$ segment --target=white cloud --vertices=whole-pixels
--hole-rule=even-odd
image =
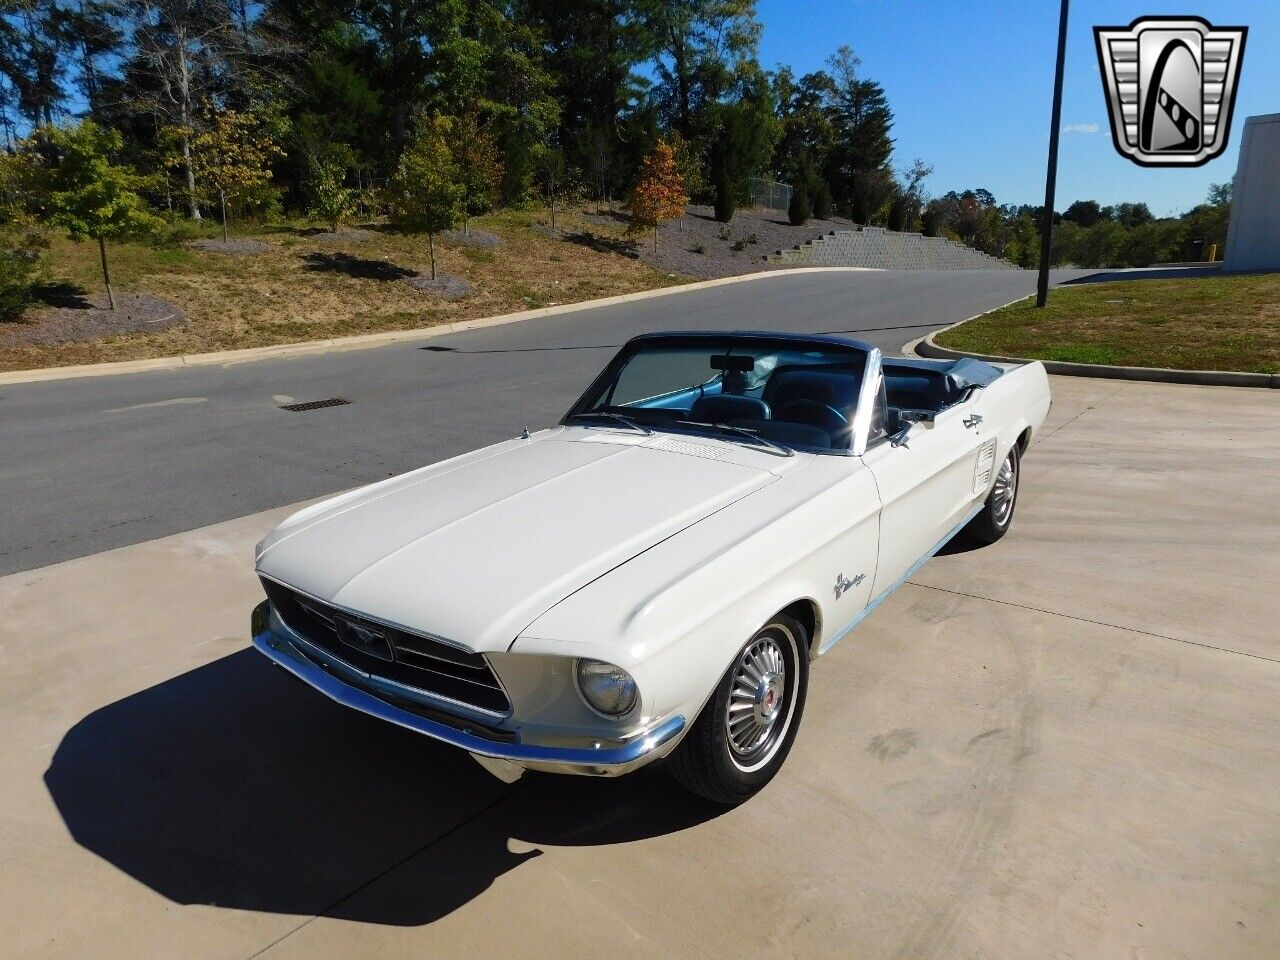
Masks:
[[[1093,134],[1097,133],[1100,128],[1098,124],[1090,122],[1091,123],[1073,123],[1064,125],[1063,132],[1068,133]]]

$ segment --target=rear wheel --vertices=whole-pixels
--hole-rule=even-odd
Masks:
[[[967,526],[963,533],[982,544],[991,544],[1003,537],[1011,524],[1016,503],[1020,476],[1020,450],[1015,442],[999,469],[993,488],[981,510]]]
[[[786,759],[802,716],[808,680],[808,637],[802,624],[781,613],[752,637],[740,650],[697,720],[671,758],[670,768],[678,781],[689,791],[719,803],[738,804],[749,798],[771,780]]]

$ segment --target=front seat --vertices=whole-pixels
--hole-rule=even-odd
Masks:
[[[733,423],[743,420],[770,420],[771,410],[768,404],[761,399],[738,395],[714,395],[701,397],[692,404],[689,418],[694,421],[712,423]]]

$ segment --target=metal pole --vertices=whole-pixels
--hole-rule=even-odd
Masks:
[[[1060,18],[1052,115],[1046,181],[1045,199],[1041,227],[1041,249],[1037,290],[1037,307],[1042,309],[1046,305],[1048,289],[1048,279],[1055,194],[1062,97],[1068,17],[1068,0],[1062,0]]]

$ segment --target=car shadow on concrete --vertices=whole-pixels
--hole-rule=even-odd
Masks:
[[[621,843],[687,829],[722,812],[683,793],[660,768],[617,780],[530,775],[513,785],[501,784],[460,751],[337,706],[276,669],[252,650],[243,650],[99,709],[76,724],[60,742],[45,776],[46,786],[75,841],[173,902],[305,916],[320,915],[387,925],[421,925],[443,917],[485,891],[497,878],[539,854],[538,845],[565,846]]]

